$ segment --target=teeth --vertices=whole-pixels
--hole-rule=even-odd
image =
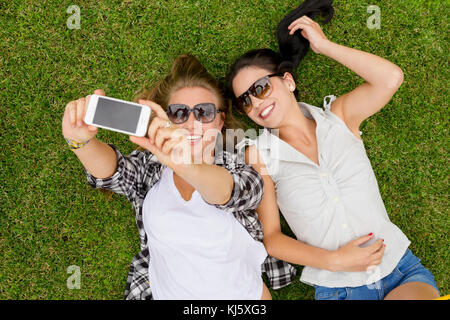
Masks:
[[[272,105],[266,108],[261,114],[262,117],[265,117],[273,108],[274,107],[273,104]]]
[[[196,140],[201,138],[202,137],[198,135],[195,135],[191,136],[187,136],[187,139],[190,140]]]

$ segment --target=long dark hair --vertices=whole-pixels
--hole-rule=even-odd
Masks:
[[[277,28],[277,37],[279,48],[279,53],[267,48],[261,49],[254,49],[247,52],[237,59],[230,68],[226,78],[228,93],[229,97],[234,97],[232,89],[232,81],[241,69],[252,66],[259,67],[267,70],[272,73],[283,73],[287,72],[291,73],[294,79],[296,78],[295,70],[308,51],[310,45],[308,40],[301,35],[301,30],[297,30],[293,35],[289,35],[288,26],[295,20],[305,15],[313,19],[317,16],[324,16],[322,23],[327,23],[332,19],[334,12],[332,5],[332,0],[306,0],[282,19]],[[294,93],[297,98],[298,94],[296,89]]]

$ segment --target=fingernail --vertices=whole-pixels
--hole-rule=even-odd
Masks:
[[[372,233],[371,233],[367,236],[372,236],[374,234]]]
[[[384,239],[381,240],[384,242]]]
[[[75,124],[72,124],[72,128],[75,128]]]
[[[79,127],[82,125],[81,121],[78,121],[77,124],[78,128]]]

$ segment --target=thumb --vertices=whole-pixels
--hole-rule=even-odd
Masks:
[[[168,117],[166,113],[162,107],[158,104],[154,102],[149,100],[139,99],[137,103],[145,105],[151,108],[151,110],[155,112],[158,117],[167,120],[168,118]]]
[[[96,89],[94,92],[94,94],[105,96],[105,93],[103,89]]]
[[[88,125],[88,130],[92,132],[96,132],[98,128],[96,126]]]

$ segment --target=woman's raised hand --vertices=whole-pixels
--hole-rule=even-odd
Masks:
[[[184,164],[190,164],[191,162],[190,148],[184,130],[176,127],[170,122],[166,113],[161,106],[151,101],[139,99],[138,103],[145,105],[151,108],[155,115],[149,126],[146,137],[142,137],[130,136],[130,141],[148,150],[156,156],[161,163],[170,167],[173,169],[173,165]]]
[[[62,121],[62,133],[64,137],[74,140],[77,142],[84,142],[94,137],[98,133],[98,128],[95,126],[88,125],[84,123],[84,118],[87,108],[89,101],[90,97],[89,95],[84,98],[81,98],[77,100],[71,101],[67,104],[65,110]],[[98,89],[93,92],[98,95],[105,95],[105,91]]]
[[[385,251],[386,246],[383,242],[383,239],[379,239],[374,243],[366,247],[359,247],[373,238],[373,234],[363,236],[352,241],[333,252],[332,265],[333,263],[332,271],[348,271],[352,272],[361,271],[368,271],[372,267],[380,264]]]
[[[311,19],[306,15],[292,22],[288,27],[290,31],[289,34],[292,35],[298,30],[301,29],[302,36],[306,38],[310,43],[311,49],[316,53],[321,53],[320,48],[323,42],[328,40],[322,30],[319,24]]]

